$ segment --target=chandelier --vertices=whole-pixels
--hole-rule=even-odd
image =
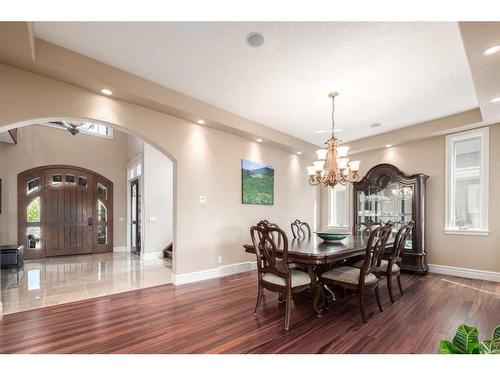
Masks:
[[[322,184],[333,187],[338,183],[343,184],[356,182],[359,178],[358,170],[359,172],[360,161],[352,161],[346,156],[350,147],[344,146],[338,146],[342,141],[336,138],[334,132],[335,122],[334,118],[335,104],[335,98],[339,93],[333,92],[328,95],[332,100],[332,122],[331,137],[326,143],[327,147],[316,151],[318,160],[313,162],[313,166],[307,167],[309,178],[309,184],[314,185]]]

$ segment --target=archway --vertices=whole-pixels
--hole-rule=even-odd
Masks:
[[[20,133],[25,135],[32,134],[36,134],[40,135],[42,134],[46,134],[46,130],[50,130],[49,134],[48,135],[44,137],[40,137],[43,140],[40,142],[38,144],[38,148],[40,149],[39,145],[45,145],[49,146],[49,144],[52,145],[55,143],[63,141],[65,143],[66,143],[65,139],[69,140],[70,142],[68,143],[72,144],[72,141],[78,142],[84,138],[87,140],[84,144],[95,143],[94,140],[101,143],[102,144],[106,143],[109,145],[116,142],[114,142],[109,140],[103,140],[103,138],[100,138],[100,141],[97,141],[98,138],[94,137],[84,136],[86,135],[73,137],[67,132],[62,131],[53,129],[54,128],[47,128],[40,126],[33,126],[33,128],[38,128],[38,129],[37,133],[33,132],[32,131],[27,129],[30,125],[34,125],[42,123],[42,124],[46,121],[48,120],[44,119],[41,119],[41,121],[37,119],[37,120],[33,121],[29,121],[23,122],[21,125],[23,126],[17,126],[20,124],[17,124],[9,125],[9,128],[15,127],[22,128],[22,133]],[[36,165],[34,166],[42,165],[46,159],[44,158],[36,159],[38,157],[34,155],[35,156],[29,158],[30,161],[26,161],[26,163],[21,163],[23,162],[17,163],[16,161],[17,159],[12,157],[15,153],[19,154],[22,150],[16,151],[14,151],[14,148],[16,148],[20,145],[13,145],[11,146],[6,147],[12,151],[9,151],[11,157],[7,157],[7,155],[3,154],[5,157],[3,161],[8,162],[9,162],[12,167],[13,165],[13,167],[9,169],[8,174],[11,175],[14,171],[14,170],[23,172],[22,171],[26,168],[27,165]],[[58,174],[54,172],[49,175],[51,176],[44,176],[44,177],[50,184],[52,176],[54,174],[58,175],[54,177],[59,177],[59,174],[62,179],[62,181],[63,185],[66,177],[71,178],[73,175],[76,178],[81,175],[83,176],[83,171],[82,173],[71,170],[72,173],[70,173],[67,171],[68,173],[62,172]],[[102,124],[110,127],[114,129],[119,131],[114,132],[115,136],[119,136],[118,138],[123,139],[131,138],[129,137],[124,134],[129,134],[132,132],[123,132],[123,128],[120,128],[116,126],[112,126],[108,123],[103,124],[105,123],[98,121],[92,120],[93,123]],[[158,150],[154,145],[150,145],[151,147],[158,151],[158,154],[161,154],[164,158],[170,160],[168,161],[172,161],[169,154],[165,155],[165,153],[161,151],[163,150]],[[54,137],[54,133],[60,133],[61,135],[57,137],[54,138],[54,142],[50,143],[42,141],[48,138]],[[59,155],[63,156],[68,154],[68,149],[67,147],[60,151],[59,150]],[[26,138],[25,136],[21,141],[21,143],[23,139],[25,144],[26,144],[26,148],[29,148],[32,144],[31,142],[27,142],[25,141],[31,137]],[[2,219],[11,218],[8,220],[14,221],[16,220],[12,220],[12,218],[15,213],[11,212],[10,216],[8,216],[2,215],[5,217]],[[146,277],[150,280],[147,282],[151,282],[151,279],[155,277],[156,274],[151,273]],[[175,224],[175,210],[172,210],[172,224]],[[100,153],[101,157],[95,159],[97,159],[102,160],[102,163],[107,163],[106,161],[106,157],[102,158],[102,152]],[[169,264],[169,268],[171,268],[175,267],[175,251],[174,253],[174,258],[172,264]],[[169,278],[168,281],[163,281],[163,284],[164,283],[170,281],[171,270],[166,274]],[[16,204],[15,199],[15,197],[10,196],[10,200],[12,201],[14,206]],[[119,214],[121,215],[116,215],[115,222],[115,224],[118,220],[118,216],[123,216],[128,217],[123,214]],[[38,159],[40,164],[34,164],[30,164],[32,160],[37,160],[37,163],[38,163]],[[126,174],[126,169],[124,168],[120,170],[125,177]],[[175,177],[174,172],[175,174],[175,168],[171,168],[170,170],[175,179]],[[5,180],[4,178],[4,183],[7,181],[15,181],[15,180],[11,178],[6,178]],[[110,166],[106,167],[106,169],[108,169],[116,165],[116,163],[111,163]],[[119,244],[118,243],[119,248],[121,245],[121,249],[117,251],[126,251],[123,249],[123,245]],[[151,263],[152,258],[150,257],[148,261],[148,266],[151,265],[152,261]],[[111,157],[111,158],[115,155],[113,151],[112,153],[109,153],[109,157]],[[174,188],[173,180],[171,179],[172,186],[171,187],[171,192]],[[172,199],[172,206],[176,207],[175,206],[175,201],[176,200]],[[145,255],[152,256],[152,255],[156,256],[156,254],[143,254],[141,255],[147,256]],[[79,164],[71,162],[67,164],[70,164],[78,166]],[[46,255],[64,255],[62,254],[57,254],[50,253]],[[21,211],[18,208],[18,213],[17,211],[18,216],[21,215]],[[140,139],[144,141],[144,137],[135,137],[139,139]],[[81,154],[81,151],[77,149],[74,149],[76,153],[80,152]],[[102,174],[101,169],[97,168],[99,169],[94,170],[97,171]],[[6,195],[4,190],[4,203],[7,196]],[[84,163],[83,162],[82,166],[85,167],[88,165]],[[58,164],[60,160],[53,160]],[[143,287],[151,286],[151,284],[146,285],[142,286]],[[150,144],[146,139],[144,143]],[[33,154],[37,154],[39,158],[40,152],[36,153]],[[60,162],[65,162],[64,157]],[[111,247],[110,252],[113,252],[113,247]],[[88,121],[88,119],[82,119],[82,121]],[[116,150],[116,146],[113,146],[113,150]],[[175,236],[175,231],[173,231],[172,235]],[[109,274],[110,269],[108,268],[107,273]],[[42,277],[45,271],[42,270]],[[3,174],[7,177],[7,173],[3,173]],[[71,176],[65,176],[69,173],[71,175]],[[13,186],[12,188],[11,186],[10,190],[14,190]],[[120,199],[121,204],[126,203],[121,201]],[[159,224],[153,223],[157,225],[162,225],[159,223],[157,223]],[[118,225],[124,225],[124,223],[122,223]],[[28,272],[26,272],[26,276],[28,276]],[[9,306],[8,302],[5,306]],[[174,165],[174,162],[172,162],[171,165]],[[35,150],[37,147],[35,143]],[[163,250],[160,248],[158,248],[158,250]],[[63,119],[67,121],[67,118]],[[118,144],[123,144],[123,142],[122,142]],[[108,174],[104,174],[105,177]],[[112,181],[115,181],[114,177]],[[70,184],[73,181],[69,181]],[[15,239],[11,240],[15,242]],[[162,280],[165,280],[165,278],[162,278]],[[112,174],[111,176],[116,176]],[[112,227],[112,222],[110,224]],[[137,272],[137,267],[135,269]],[[91,149],[89,148],[89,150],[93,150]],[[26,202],[24,203],[28,203],[30,202]],[[24,244],[25,246],[26,248],[26,244]],[[158,282],[160,281],[156,281],[154,282]],[[1,231],[5,232],[4,230]],[[5,210],[4,213],[6,213]],[[72,150],[71,148],[70,151]],[[117,180],[120,181],[122,180]],[[95,216],[97,215],[92,215]],[[68,262],[69,264],[69,259]],[[5,310],[8,311],[10,310]]]
[[[176,236],[176,222],[177,224],[176,215],[177,211],[176,208],[177,204],[175,183],[176,179],[176,160],[171,155],[171,154],[158,145],[153,141],[125,127],[96,119],[70,117],[48,117],[44,118],[39,118],[31,120],[27,120],[20,122],[2,126],[0,124],[0,132],[34,125],[48,123],[54,121],[74,121],[91,122],[91,123],[104,125],[130,135],[139,139],[153,147],[171,161],[173,166],[172,170],[173,180],[172,217],[172,225],[173,229],[172,234],[172,242],[174,250],[173,252],[172,267],[172,271],[175,273],[177,265],[176,262],[175,250]]]

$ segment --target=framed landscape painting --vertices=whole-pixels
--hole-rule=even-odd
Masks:
[[[248,160],[243,159],[241,160],[242,174],[242,203],[245,204],[268,205],[274,205],[274,167],[270,164],[263,164]]]

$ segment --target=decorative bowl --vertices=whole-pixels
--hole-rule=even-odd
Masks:
[[[335,241],[339,241],[345,239],[350,233],[329,232],[318,232],[318,231],[314,233],[324,241],[326,242]]]

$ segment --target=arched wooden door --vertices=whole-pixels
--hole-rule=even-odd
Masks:
[[[113,183],[101,175],[89,170],[72,166],[55,165],[35,168],[23,172],[18,175],[18,242],[25,245],[25,258],[38,258],[46,256],[69,255],[91,253],[111,252],[113,248]]]

